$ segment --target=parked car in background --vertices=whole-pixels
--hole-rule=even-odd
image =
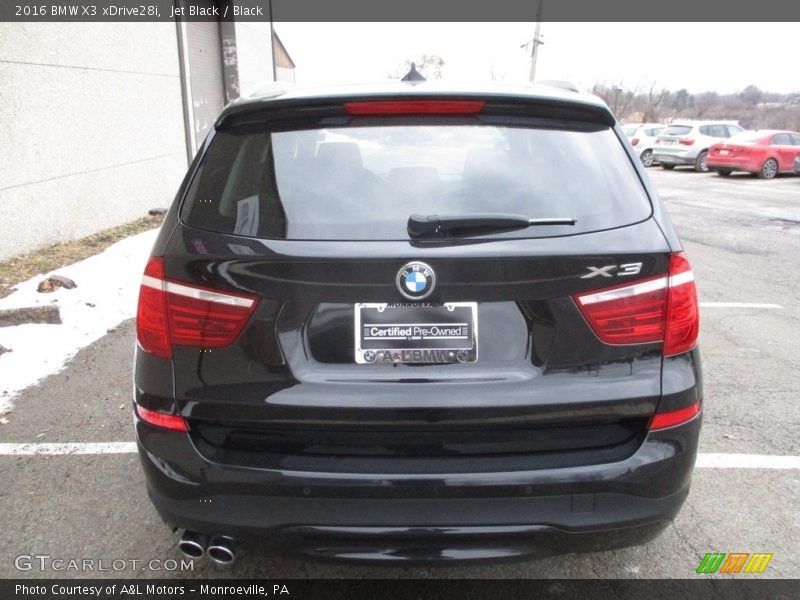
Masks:
[[[653,147],[659,133],[667,127],[662,124],[650,123],[638,124],[630,124],[623,126],[623,131],[633,147],[645,167],[649,167],[654,164],[653,153]]]
[[[708,172],[706,160],[710,146],[743,131],[742,127],[732,121],[679,121],[668,126],[661,132],[655,142],[653,153],[654,162],[659,162],[663,169],[672,169],[678,165],[692,165],[697,172]]]
[[[732,137],[726,142],[715,144],[710,148],[706,162],[708,169],[714,171],[723,176],[727,176],[734,171],[743,171],[756,174],[761,178],[768,179],[774,178],[778,173],[793,173],[795,162],[800,156],[800,133],[771,130],[761,130],[759,131],[746,131]]]
[[[797,157],[795,160],[794,167],[794,171],[795,173],[800,175],[800,157]]]

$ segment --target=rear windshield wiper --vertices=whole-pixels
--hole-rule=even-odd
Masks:
[[[407,229],[410,238],[418,238],[472,236],[527,228],[533,226],[560,225],[575,225],[577,219],[569,217],[541,218],[529,218],[521,215],[507,214],[473,214],[451,215],[425,215],[413,214],[408,218]]]

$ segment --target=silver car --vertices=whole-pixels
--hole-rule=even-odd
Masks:
[[[710,146],[744,130],[735,121],[676,121],[664,129],[659,135],[653,148],[653,160],[660,163],[662,169],[672,169],[677,165],[689,165],[699,172],[708,172],[706,159]]]
[[[645,123],[640,125],[634,124],[623,125],[623,131],[626,136],[645,167],[651,167],[654,163],[653,152],[653,148],[658,135],[664,130],[666,126],[662,124],[652,123]]]

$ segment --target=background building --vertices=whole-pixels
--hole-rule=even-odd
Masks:
[[[281,68],[281,81],[293,80],[291,59],[267,22],[227,23],[0,23],[0,234],[0,260],[56,242],[80,237],[142,217],[149,208],[169,206],[194,151],[202,142],[223,106],[262,82],[276,81],[276,69]],[[273,47],[281,49],[280,67],[273,64]]]
[[[273,58],[275,66],[275,75],[276,81],[295,83],[295,64],[278,36],[273,31]]]

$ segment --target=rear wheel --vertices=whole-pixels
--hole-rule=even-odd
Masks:
[[[774,178],[777,174],[778,170],[778,163],[773,159],[768,159],[764,164],[758,174],[758,177],[764,179],[770,179]]]
[[[709,171],[709,169],[706,163],[707,155],[707,151],[702,151],[698,156],[695,162],[695,170],[698,172],[705,173]]]
[[[661,167],[662,169],[666,170],[670,170],[674,169],[675,165],[671,164],[663,164],[662,162]]]
[[[654,160],[653,158],[653,154],[652,150],[647,150],[642,153],[640,157],[642,162],[645,167],[649,167],[653,165]]]
[[[720,169],[718,170],[717,171],[718,175],[725,177],[731,175],[732,171],[728,169]]]

